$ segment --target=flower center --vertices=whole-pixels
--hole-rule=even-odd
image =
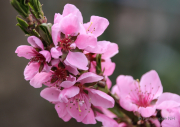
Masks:
[[[155,95],[157,91],[158,91],[159,87],[158,88],[156,92],[153,92],[153,89],[155,88],[151,87],[150,87],[150,89],[148,93],[146,90],[146,84],[145,87],[145,92],[142,92],[141,89],[140,84],[137,84],[140,86],[137,86],[135,90],[131,90],[130,94],[129,92],[130,98],[134,104],[135,104],[140,107],[147,107],[151,105],[152,105],[152,103],[154,99],[154,93]],[[150,85],[151,86],[151,83]]]
[[[45,63],[46,61],[45,57],[41,54],[39,53],[35,53],[38,54],[30,59],[30,63],[35,62],[37,62],[41,64],[41,63]]]
[[[55,69],[52,76],[51,81],[51,83],[55,83],[56,81],[56,83],[60,82],[61,83],[63,81],[67,80],[68,75],[68,71],[67,73],[66,69],[62,68],[59,68],[59,67]]]
[[[62,50],[66,52],[72,49],[74,49],[73,45],[72,45],[75,41],[76,40],[78,35],[77,36],[73,36],[69,35],[66,37],[66,35],[61,32],[61,34],[58,44],[58,46],[62,48]]]

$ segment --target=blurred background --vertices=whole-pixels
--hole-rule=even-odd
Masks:
[[[116,81],[116,77],[121,74],[127,75],[131,75],[136,79],[140,79],[141,75],[152,69],[157,71],[161,79],[164,88],[164,92],[171,92],[180,94],[180,0],[138,0],[134,1],[126,0],[39,0],[43,5],[44,12],[49,22],[53,23],[54,14],[58,12],[62,13],[63,8],[66,3],[74,4],[81,11],[84,18],[84,23],[89,22],[91,14],[104,17],[109,20],[110,24],[104,34],[100,36],[98,40],[106,40],[117,43],[119,46],[119,54],[112,58],[112,61],[116,63],[116,68],[114,73],[110,78],[115,85]],[[101,127],[100,123],[96,125],[86,125],[76,122],[73,118],[70,122],[64,123],[58,116],[53,105],[48,102],[39,96],[42,89],[36,89],[29,85],[29,82],[25,81],[23,74],[24,68],[28,62],[26,59],[17,57],[17,56],[14,52],[17,46],[27,44],[27,40],[20,28],[15,26],[17,13],[10,4],[9,0],[0,0],[0,42],[1,46],[0,53],[0,118],[0,127],[77,127]]]

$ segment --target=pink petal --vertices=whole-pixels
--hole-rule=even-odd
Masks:
[[[40,96],[45,99],[51,102],[58,102],[58,97],[60,93],[60,90],[54,87],[50,87],[52,88],[46,88],[41,91]]]
[[[70,115],[78,121],[76,122],[81,122],[86,116],[90,110],[91,103],[89,103],[89,99],[87,95],[88,94],[82,93],[80,93],[74,97],[68,100],[70,101],[66,104],[68,105],[67,110]]]
[[[30,59],[34,56],[36,56],[36,52],[34,48],[30,46],[24,45],[20,45],[22,46],[18,46],[15,52],[15,54],[16,52],[18,56],[21,57],[25,57],[26,59]]]
[[[105,41],[98,41],[96,47],[92,47],[88,46],[89,47],[85,48],[85,52],[86,51],[93,53],[101,54],[106,52],[109,44],[111,42]]]
[[[103,53],[102,56],[103,59],[107,59],[112,57],[118,53],[119,52],[118,47],[119,46],[115,43],[109,43],[107,48],[106,52]]]
[[[63,17],[60,13],[55,13],[54,20],[54,24],[59,23],[60,23],[60,22]]]
[[[67,111],[66,108],[66,104],[64,103],[59,103],[55,105],[55,108],[57,112],[59,117],[61,118],[66,122],[70,120],[71,118],[71,117]]]
[[[163,88],[159,77],[156,71],[152,70],[146,73],[141,77],[140,84],[142,92],[146,92],[149,93],[154,94],[154,99],[155,99],[161,95],[163,91]]]
[[[45,58],[47,62],[50,62],[51,60],[51,55],[49,51],[44,50],[39,52],[41,54],[45,57]]]
[[[88,32],[92,32],[92,34],[93,34],[97,37],[101,35],[107,27],[109,24],[108,20],[105,18],[97,16],[91,16],[91,19],[89,23],[85,24],[84,25],[87,31],[88,29]]]
[[[136,104],[133,104],[131,99],[129,97],[125,97],[121,98],[120,96],[120,101],[119,102],[122,108],[123,108],[128,111],[137,111],[138,108]]]
[[[77,82],[81,82],[82,84],[86,83],[90,83],[99,81],[103,79],[103,77],[91,72],[85,72],[87,73],[83,73],[78,79]]]
[[[95,73],[96,73],[96,64],[97,66],[96,61],[92,61],[90,67],[89,71]]]
[[[152,123],[157,127],[161,127],[159,120],[156,118],[152,118],[150,119],[151,123]]]
[[[115,103],[113,98],[105,93],[99,90],[91,89],[87,89],[88,91],[88,95],[91,100],[91,103],[95,106],[100,106],[106,108],[112,108],[114,106],[114,102]]]
[[[38,88],[42,87],[42,84],[50,80],[51,78],[51,73],[41,72],[42,73],[37,73],[30,81],[30,85],[34,87],[34,88]]]
[[[102,122],[103,127],[118,127],[118,123],[114,120],[110,118],[109,117],[104,115],[97,112],[96,114],[97,114],[95,118],[97,118],[95,119],[101,122]]]
[[[43,50],[44,50],[44,47],[42,41],[38,38],[34,36],[30,36],[30,38],[29,36],[27,40],[30,45],[31,43],[31,46],[35,48],[39,48]]]
[[[82,123],[87,124],[96,124],[96,122],[94,114],[92,110],[92,108],[90,111],[82,121]]]
[[[159,109],[171,109],[177,107],[179,107],[180,105],[180,96],[176,94],[170,93],[163,93],[158,99],[158,101],[156,103],[156,108]]]
[[[71,73],[75,75],[77,75],[79,72],[76,67],[71,66],[66,60],[64,60],[65,66],[66,71],[67,70]]]
[[[76,42],[75,40],[76,46],[80,49],[84,49],[88,46],[92,47],[93,48],[96,46],[97,42],[97,38],[93,36],[95,35],[89,34],[81,34],[79,35],[78,36]]]
[[[110,89],[112,85],[112,83],[110,79],[106,76],[106,82],[108,89]]]
[[[162,127],[179,127],[180,125],[179,121],[177,121],[179,120],[174,117],[173,116],[171,120],[167,118],[168,119],[163,120],[161,124]]]
[[[30,80],[38,73],[40,65],[38,64],[40,63],[31,63],[25,67],[24,74],[25,80]]]
[[[119,88],[120,92],[119,90],[120,95],[119,93],[120,97],[122,97],[123,98],[129,96],[129,93],[133,92],[134,95],[138,95],[137,94],[134,90],[138,88],[139,86],[138,87],[138,82],[134,80],[132,76],[129,76],[122,75],[118,76],[118,77],[116,81],[117,84],[120,89]]]
[[[117,118],[117,116],[109,110],[105,108],[101,108],[101,111],[107,116],[113,119],[113,118]]]
[[[71,86],[73,87],[67,88],[62,90],[59,96],[60,101],[63,102],[67,103],[68,102],[68,98],[71,98],[75,96],[79,93],[80,90],[79,87],[75,86]]]
[[[60,25],[61,24],[57,23],[53,25],[51,29],[52,31],[52,38],[55,46],[59,45],[58,44],[59,39],[60,41]]]
[[[120,94],[120,91],[118,85],[114,85],[112,88],[111,93],[118,96],[118,97],[122,96]]]
[[[60,61],[60,59],[55,59],[51,60],[51,65],[57,67],[58,67],[58,65]]]
[[[60,85],[61,87],[68,88],[72,86],[76,83],[76,78],[70,75],[67,79],[67,81],[63,81]]]
[[[101,63],[102,68],[102,72],[104,69],[104,73],[103,74],[107,76],[108,76],[112,75],[115,69],[116,64],[113,62],[111,62],[111,59],[106,59],[108,60],[104,60],[106,61]]]
[[[83,18],[81,13],[78,8],[75,8],[77,7],[71,4],[66,4],[64,7],[63,14],[61,15],[66,16],[70,14],[76,15],[78,17],[78,21],[82,23],[83,23]]]
[[[70,14],[66,16],[61,20],[60,29],[60,31],[66,35],[69,35],[67,34],[75,36],[79,33],[80,29],[80,22],[78,21],[78,17],[75,15]]]
[[[86,57],[83,53],[79,52],[72,52],[70,50],[66,58],[66,62],[69,62],[67,63],[73,66],[79,68],[77,69],[86,70],[88,69],[87,64],[88,66],[88,61]]]
[[[155,106],[149,107],[151,106],[144,108],[146,107],[140,107],[138,110],[138,111],[142,116],[143,117],[148,117],[152,116],[155,112],[156,111],[156,107]]]
[[[53,47],[52,49],[51,47],[51,54],[53,58],[58,59],[59,57],[60,55],[61,57],[62,53],[61,48],[57,48]]]

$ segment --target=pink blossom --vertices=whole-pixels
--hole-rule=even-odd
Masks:
[[[66,88],[62,90],[59,89],[58,92],[60,93],[57,93],[57,89],[53,87],[49,88],[45,88],[41,93],[41,96],[47,100],[55,103],[58,101],[60,102],[55,105],[58,115],[59,113],[60,118],[64,118],[64,117],[60,115],[64,113],[62,113],[62,111],[66,112],[63,114],[68,114],[67,113],[72,117],[75,118],[78,122],[82,122],[86,124],[94,124],[96,123],[94,114],[92,111],[91,105],[98,106],[106,108],[112,108],[114,105],[114,101],[112,97],[101,91],[94,89],[89,88],[85,88],[84,84],[89,83],[100,81],[103,77],[90,72],[86,72],[88,73],[84,73],[77,79],[76,84],[75,86],[72,86],[68,88]],[[62,109],[60,105],[64,105],[65,103],[66,107],[65,109]]]
[[[51,60],[51,56],[49,51],[45,50],[43,44],[40,39],[34,36],[30,36],[29,38],[28,36],[28,43],[32,46],[22,45],[18,47],[17,48],[15,52],[20,57],[25,57],[25,58],[30,60],[29,64],[26,67],[24,71],[24,75],[26,80],[31,80],[38,72],[45,71],[49,71],[49,67],[47,63],[49,63]]]
[[[36,74],[31,80],[30,83],[30,85],[34,86],[36,88],[42,87],[42,84],[44,84],[48,86],[53,86],[61,88],[61,87],[68,88],[72,86],[76,83],[76,77],[75,77],[72,75],[68,73],[72,71],[67,71],[70,70],[69,66],[68,65],[66,69],[66,65],[62,65],[60,66],[56,65],[56,66],[54,65],[49,72],[44,72]],[[75,73],[77,74],[76,71]]]
[[[97,37],[101,35],[105,30],[109,24],[109,21],[105,18],[97,16],[91,16],[90,22],[89,22],[85,24],[84,25],[84,26],[87,31],[87,33],[91,33],[95,35]]]
[[[119,102],[122,107],[128,111],[136,111],[140,113],[143,117],[148,117],[154,114],[156,110],[156,104],[154,104],[162,93],[163,89],[158,75],[156,71],[152,70],[143,75],[140,81],[141,82],[139,82],[135,80],[130,76],[128,76],[120,75],[117,79],[117,85],[114,86],[113,91],[120,97],[120,101]]]
[[[58,59],[64,53],[68,53],[66,60],[73,66],[78,68],[79,69],[83,70],[87,70],[87,63],[88,65],[87,59],[83,53],[79,52],[74,52],[73,50],[77,47],[80,49],[84,49],[89,46],[90,47],[95,47],[97,43],[97,38],[92,34],[91,33],[87,34],[85,29],[82,24],[83,21],[81,13],[74,5],[68,4],[64,7],[63,13],[62,15],[58,14],[55,14],[55,19],[54,23],[55,23],[52,27],[52,36],[55,47],[54,46],[51,50],[51,53],[53,58]]]

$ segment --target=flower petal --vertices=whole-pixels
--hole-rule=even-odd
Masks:
[[[34,88],[38,88],[42,87],[42,84],[50,80],[51,78],[51,73],[41,72],[42,73],[37,73],[30,81],[30,85],[34,87]]]
[[[98,41],[96,46],[94,47],[90,47],[89,45],[86,49],[85,47],[85,51],[87,51],[93,53],[101,54],[106,52],[109,44],[111,42],[105,41]]]
[[[86,57],[83,53],[77,52],[72,52],[70,50],[66,58],[66,62],[69,62],[67,63],[73,66],[79,68],[77,69],[86,70],[88,69],[87,64],[88,66],[88,61]]]
[[[96,124],[96,122],[94,114],[92,110],[93,109],[91,109],[84,119],[83,118],[82,123],[87,124]]]
[[[101,63],[102,68],[102,72],[104,69],[104,73],[103,74],[107,76],[108,76],[112,75],[115,69],[116,64],[113,62],[111,62],[111,59],[106,59],[108,60],[104,60],[106,61]]]
[[[154,94],[154,99],[155,99],[161,95],[163,91],[163,88],[159,77],[156,71],[154,70],[152,70],[146,73],[141,77],[140,84],[142,92],[146,92],[149,93]]]
[[[79,72],[76,67],[71,66],[66,60],[64,60],[65,66],[66,71],[67,70],[71,73],[75,75],[77,75]]]
[[[75,8],[77,7],[71,4],[66,4],[64,7],[63,14],[61,15],[66,16],[72,13],[72,14],[77,16],[78,17],[78,21],[82,23],[83,23],[83,18],[81,13],[78,8]]]
[[[119,52],[118,47],[119,46],[115,43],[109,43],[107,48],[106,52],[103,53],[102,56],[103,59],[107,59],[112,57],[118,53]]]
[[[41,54],[45,57],[45,58],[47,62],[50,62],[51,60],[51,55],[49,51],[44,50],[39,52]]]
[[[62,53],[61,48],[57,48],[53,47],[52,49],[51,47],[51,54],[53,58],[58,59],[59,57],[60,55],[61,57]]]
[[[51,27],[52,33],[52,37],[54,45],[57,46],[58,44],[59,39],[60,41],[60,25],[61,24],[57,23],[55,24]]]
[[[60,27],[60,31],[66,35],[69,35],[67,34],[75,36],[79,33],[80,29],[80,22],[78,21],[78,17],[75,15],[70,14],[66,16],[61,20]]]
[[[68,113],[74,118],[78,121],[76,122],[81,122],[87,115],[90,110],[91,103],[89,103],[89,99],[87,95],[88,94],[83,93],[79,93],[79,94],[72,98],[70,98],[68,103],[67,104],[68,107],[67,108]]]
[[[19,57],[23,57],[27,59],[30,59],[34,56],[36,56],[36,52],[34,48],[30,46],[24,45],[20,45],[22,46],[18,46],[15,52],[15,54],[16,52]]]
[[[155,106],[149,107],[151,106],[147,107],[139,107],[138,111],[142,116],[143,117],[148,117],[152,116],[155,112],[156,111],[156,107]]]
[[[91,89],[87,89],[88,91],[88,95],[90,99],[92,104],[95,106],[100,106],[106,108],[112,108],[114,106],[114,102],[115,103],[113,98],[105,93],[99,90]]]
[[[61,118],[66,122],[70,120],[71,118],[71,117],[67,111],[66,108],[66,104],[64,103],[59,103],[55,105],[55,108],[57,112],[59,117]]]
[[[81,82],[82,84],[86,83],[90,83],[99,81],[103,79],[103,77],[91,72],[85,72],[87,73],[83,73],[78,79],[77,82]]]
[[[54,24],[59,23],[60,23],[60,22],[63,17],[60,13],[55,13],[54,20]]]
[[[40,96],[45,99],[49,101],[50,102],[58,102],[58,97],[60,93],[60,90],[54,87],[50,87],[52,88],[46,88],[41,91]]]
[[[110,79],[106,76],[106,82],[108,89],[110,89],[112,85],[112,83]]]
[[[137,105],[133,104],[131,99],[128,97],[123,97],[121,98],[120,96],[120,101],[119,102],[122,108],[123,108],[128,111],[137,111],[138,108]]]
[[[70,75],[67,79],[67,81],[63,81],[60,85],[61,87],[68,88],[72,86],[76,83],[76,78]]]
[[[38,73],[40,65],[38,64],[40,63],[32,63],[28,64],[25,68],[24,73],[25,80],[30,80]]]
[[[114,120],[110,118],[109,117],[104,115],[97,112],[96,114],[97,114],[95,118],[97,118],[95,119],[101,122],[102,122],[103,127],[118,127],[118,123]]]
[[[163,93],[158,99],[156,103],[156,108],[159,109],[170,109],[175,108],[180,106],[180,96],[176,94],[170,93]]]
[[[101,35],[107,27],[109,25],[109,21],[105,18],[97,16],[91,16],[90,22],[86,24],[84,24],[85,27],[88,32],[92,32],[92,34],[93,34],[97,37]]]
[[[78,35],[78,36],[75,42],[77,47],[80,49],[84,49],[89,46],[93,48],[96,46],[97,42],[97,38],[92,34],[82,34]]]
[[[79,87],[75,86],[71,86],[73,87],[67,88],[62,90],[59,96],[59,98],[60,102],[64,102],[67,103],[68,102],[68,98],[71,98],[75,96],[79,93],[80,90]]]
[[[128,94],[133,92],[133,95],[137,95],[137,94],[134,90],[138,88],[139,88],[138,82],[134,80],[132,76],[129,76],[122,75],[118,76],[118,77],[116,81],[117,86],[118,85],[120,91],[119,92],[120,97],[124,98],[130,95]]]
[[[30,36],[30,38],[29,36],[27,40],[30,45],[31,43],[31,46],[35,48],[39,48],[43,50],[44,50],[44,47],[42,41],[38,38],[34,36]]]

